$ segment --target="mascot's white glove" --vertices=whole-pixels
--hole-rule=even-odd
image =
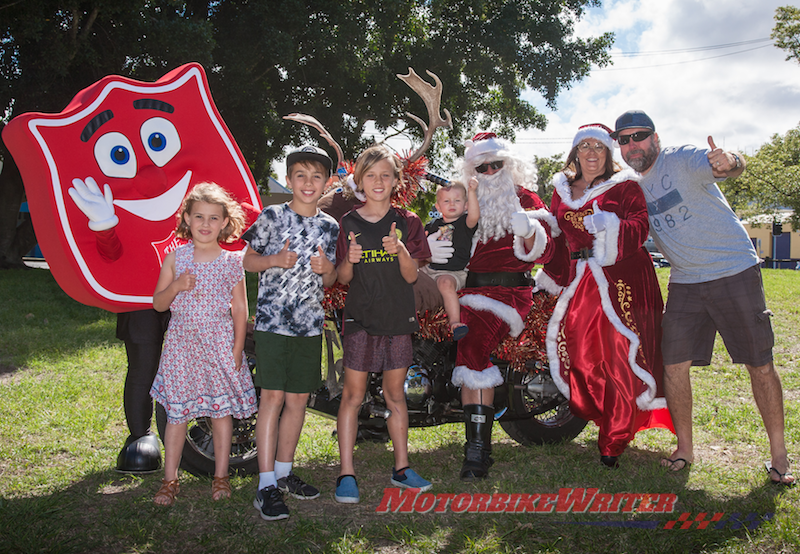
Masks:
[[[451,240],[439,240],[441,236],[441,231],[436,231],[435,233],[431,234],[427,237],[428,244],[431,252],[431,263],[444,264],[453,256],[454,250]]]
[[[108,230],[116,226],[119,222],[113,203],[113,194],[108,184],[104,184],[104,192],[101,192],[93,177],[87,177],[85,182],[80,179],[73,179],[72,183],[74,188],[70,188],[68,192],[77,206],[89,219],[88,225],[91,230],[96,232]]]
[[[523,211],[513,213],[511,219],[511,223],[513,234],[527,239],[531,237],[535,234],[535,228],[528,217],[527,213]]]
[[[606,229],[610,218],[609,212],[603,212],[599,209],[597,201],[594,201],[593,206],[594,214],[585,216],[584,219],[584,225],[587,231],[591,234],[596,234]]]

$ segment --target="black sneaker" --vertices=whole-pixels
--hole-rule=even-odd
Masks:
[[[321,495],[318,489],[306,483],[291,471],[288,476],[278,479],[277,482],[278,489],[297,499],[304,500],[308,500],[317,498]]]
[[[289,518],[289,510],[283,500],[283,493],[278,489],[271,485],[263,489],[257,491],[256,497],[253,502],[254,507],[259,510],[262,519],[271,521]]]

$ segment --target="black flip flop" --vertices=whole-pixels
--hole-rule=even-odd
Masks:
[[[790,468],[784,473],[779,472],[776,468],[772,467],[770,462],[766,462],[764,464],[770,480],[772,484],[781,486],[792,487],[797,483],[793,480],[788,482],[784,481],[786,477],[794,479]],[[779,478],[779,480],[772,479],[772,475],[773,471]]]
[[[666,468],[673,472],[679,472],[691,466],[693,462],[690,462],[683,458],[669,459],[671,458],[662,458],[662,462],[667,462],[667,464],[662,463],[662,467]],[[680,463],[684,464],[680,467],[675,468],[676,464],[680,464]]]

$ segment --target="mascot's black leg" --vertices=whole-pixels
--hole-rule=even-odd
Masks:
[[[470,481],[486,478],[493,461],[491,457],[491,433],[494,415],[494,408],[490,406],[474,404],[464,406],[466,432],[465,455],[460,474],[461,480]]]
[[[153,412],[153,402],[149,394],[150,388],[157,372],[161,352],[164,329],[169,316],[150,310],[118,315],[118,336],[125,341],[128,364],[123,400],[126,418],[130,434],[118,456],[116,470],[125,473],[146,473],[159,470],[161,466],[160,444],[157,437],[150,430]]]

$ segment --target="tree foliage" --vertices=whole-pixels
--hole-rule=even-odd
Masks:
[[[443,83],[442,107],[453,113],[454,129],[431,150],[435,166],[438,151],[461,151],[462,140],[478,129],[491,129],[513,140],[515,130],[546,127],[546,117],[519,96],[524,87],[540,92],[552,108],[559,92],[587,74],[592,65],[608,65],[612,34],[585,39],[573,37],[574,26],[588,6],[600,5],[599,0],[461,0],[291,0],[269,1],[227,0],[28,0],[0,6],[0,104],[10,116],[29,111],[59,112],[78,91],[110,73],[151,81],[185,62],[198,61],[205,65],[215,100],[259,183],[264,183],[271,172],[271,163],[282,156],[284,146],[319,140],[315,132],[281,117],[297,111],[315,116],[341,144],[347,158],[354,158],[372,139],[363,135],[370,121],[381,132],[406,132],[418,140],[422,133],[416,124],[404,125],[406,110],[427,119],[422,100],[394,75],[413,67],[423,76],[426,69],[438,75]],[[0,174],[0,199],[19,203],[23,191],[12,167]],[[15,256],[8,251],[8,224],[0,226],[0,257]],[[0,155],[7,166],[14,163],[2,147]]]
[[[545,203],[549,207],[553,191],[552,182],[553,176],[563,170],[565,161],[564,154],[560,153],[549,157],[544,157],[534,156],[534,160],[537,170],[537,176],[538,194]]]
[[[775,14],[775,25],[771,34],[771,38],[775,40],[775,46],[779,48],[787,51],[786,61],[794,59],[800,63],[800,8],[788,5],[777,8]]]
[[[789,208],[795,210],[790,220],[794,230],[800,229],[800,126],[783,135],[775,134],[769,142],[763,145],[754,156],[747,156],[747,169],[739,178],[727,180],[720,185],[729,202],[740,217],[774,213],[780,208]]]

